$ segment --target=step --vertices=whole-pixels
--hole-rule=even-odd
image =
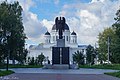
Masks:
[[[69,69],[69,65],[67,64],[55,64],[51,67],[54,69]]]

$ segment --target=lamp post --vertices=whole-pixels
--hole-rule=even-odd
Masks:
[[[7,53],[7,66],[6,66],[6,69],[8,71],[8,65],[9,65],[9,54],[10,54],[10,50],[9,50],[10,48],[9,48],[9,38],[11,36],[11,32],[6,31],[6,32],[3,31],[1,27],[0,30],[3,33],[0,40],[2,44],[6,46],[6,49],[8,53]],[[5,34],[4,33],[5,33]],[[4,35],[3,35],[4,34]]]
[[[11,32],[3,30],[1,26],[0,31],[2,33],[0,37],[0,43],[6,46],[6,49],[8,53],[7,54],[7,64],[6,69],[8,72],[9,59],[10,50],[8,49],[10,49],[9,46],[9,37],[11,36]]]
[[[9,59],[10,52],[9,48],[10,50],[9,43],[9,37],[11,36],[11,32],[8,32],[7,30],[6,34],[7,40],[6,39],[7,47],[7,52],[8,50],[7,59],[7,66],[6,70],[8,71]]]
[[[110,43],[110,39],[108,35],[108,40],[107,41],[108,45],[107,43],[108,47],[108,65],[109,63],[109,55],[110,49],[109,51]]]
[[[3,42],[3,30],[0,26],[0,44],[4,43]]]
[[[7,31],[5,32],[2,28],[1,26],[0,31],[1,35],[0,36],[0,44],[4,44],[2,45],[6,46],[6,49],[8,53],[7,54],[7,64],[6,69],[8,72],[9,59],[9,47],[8,40],[10,35],[11,37],[11,33]]]

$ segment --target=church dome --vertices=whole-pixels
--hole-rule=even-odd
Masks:
[[[46,35],[50,35],[50,33],[48,31],[44,34]]]
[[[69,30],[69,26],[65,23],[64,28],[64,30]],[[52,28],[52,30],[56,30],[56,24],[54,24]]]
[[[72,35],[76,35],[76,33],[74,31],[70,34]]]

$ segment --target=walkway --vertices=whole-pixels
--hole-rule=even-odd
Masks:
[[[104,75],[104,72],[113,72],[117,70],[113,70],[97,69],[81,69],[83,68],[76,70],[70,70],[72,69],[66,70],[57,70],[49,69],[33,68],[17,68],[19,69],[15,68],[17,69],[10,69],[16,72],[15,73],[8,76],[2,77],[0,77],[0,80],[120,80],[120,78],[112,77],[113,76]]]
[[[88,69],[82,68],[74,70],[76,69],[72,69],[62,70],[53,69],[49,69],[35,68],[16,68],[12,69],[9,70],[12,70],[16,73],[53,73],[58,74],[56,73],[63,74],[104,74],[106,72],[115,72],[119,70],[117,70],[103,69]]]

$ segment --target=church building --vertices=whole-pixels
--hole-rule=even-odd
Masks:
[[[29,50],[28,57],[36,57],[42,53],[44,54],[47,59],[49,59],[51,64],[52,64],[52,47],[56,47],[57,45],[57,40],[59,37],[58,31],[56,27],[56,21],[55,19],[55,23],[52,28],[51,32],[46,31],[46,33],[44,33],[44,37],[45,41],[44,39],[45,42],[41,44],[37,45],[30,45]],[[70,32],[69,26],[65,23],[64,25],[63,38],[65,41],[65,47],[69,47],[69,63],[72,64],[73,62],[73,56],[72,56],[75,52],[80,51],[82,51],[85,56],[86,52],[86,46],[84,45],[78,45],[77,41],[77,37],[78,37],[75,31],[71,30]],[[58,17],[59,20],[59,18],[63,19],[63,17]],[[71,26],[74,27],[76,26]],[[86,58],[85,61],[86,63]]]

